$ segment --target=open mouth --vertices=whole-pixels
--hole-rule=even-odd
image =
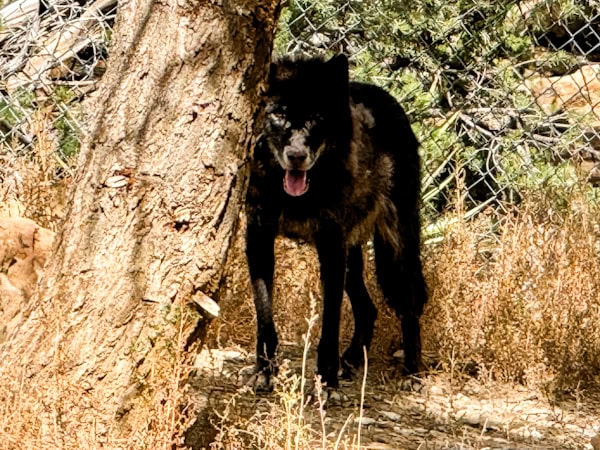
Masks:
[[[307,176],[307,172],[303,170],[286,170],[283,182],[283,186],[286,193],[290,195],[295,197],[300,196],[307,192],[309,186],[309,182]]]

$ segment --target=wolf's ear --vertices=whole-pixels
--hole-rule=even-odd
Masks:
[[[338,81],[343,80],[348,81],[349,75],[348,76],[349,66],[347,56],[344,54],[337,54],[328,60],[326,64],[330,71],[329,73],[332,74],[333,78]]]

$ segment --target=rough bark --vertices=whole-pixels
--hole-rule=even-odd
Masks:
[[[38,292],[24,308],[0,350],[0,378],[22,374],[27,390],[53,405],[40,411],[40,432],[56,439],[56,429],[63,439],[90,442],[90,433],[98,443],[106,436],[130,436],[152,411],[152,393],[173,375],[171,361],[185,362],[206,324],[202,316],[209,316],[193,300],[217,299],[223,269],[245,192],[253,122],[270,54],[279,1],[251,1],[135,0],[120,3],[108,69],[102,82],[87,139],[83,147],[67,216],[57,235],[52,256]]]

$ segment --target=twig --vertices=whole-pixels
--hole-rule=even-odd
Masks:
[[[368,359],[367,350],[365,346],[363,346],[364,364],[362,385],[361,386],[361,397],[360,401],[359,422],[358,430],[357,432],[358,450],[360,450],[361,444],[361,432],[362,422],[364,407],[364,403],[366,382],[368,370]]]
[[[498,138],[495,134],[488,130],[481,122],[476,120],[464,113],[460,113],[459,118],[467,125],[472,128],[476,129],[477,131],[491,139]]]
[[[308,356],[308,352],[310,347],[310,334],[313,327],[319,316],[316,313],[316,300],[312,292],[309,292],[311,311],[311,317],[307,321],[307,331],[303,339],[304,343],[301,372],[300,391],[300,410],[298,414],[298,430],[302,427],[303,416],[305,405],[305,391],[304,391],[306,379],[306,369]],[[296,438],[295,447],[298,448],[300,435],[297,431]]]
[[[26,146],[32,145],[34,137],[23,133],[15,127],[11,125],[3,119],[0,119],[0,131],[7,134],[13,134],[20,142]]]

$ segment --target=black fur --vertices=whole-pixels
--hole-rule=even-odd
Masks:
[[[284,59],[271,66],[264,130],[256,146],[247,199],[247,252],[257,315],[257,372],[262,373],[268,387],[278,341],[272,315],[272,291],[274,267],[274,240],[278,233],[301,238],[315,244],[319,256],[323,295],[322,331],[318,351],[317,369],[329,388],[338,385],[340,312],[344,288],[350,298],[355,320],[355,329],[351,344],[342,357],[343,368],[349,372],[363,363],[363,346],[369,347],[377,312],[364,284],[362,246],[368,239],[373,238],[378,280],[388,304],[394,309],[401,321],[405,354],[405,374],[420,371],[421,353],[419,318],[427,299],[420,258],[420,224],[418,208],[420,186],[418,144],[403,110],[393,97],[377,86],[348,81],[348,60],[341,54],[327,61],[320,59]]]

